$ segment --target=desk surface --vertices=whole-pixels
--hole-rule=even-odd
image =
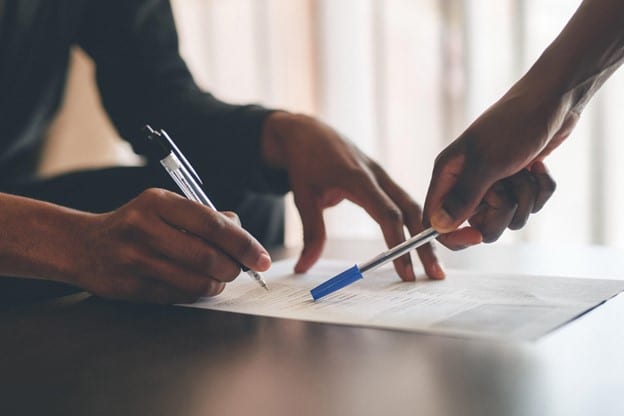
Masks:
[[[26,307],[0,314],[0,415],[245,415],[498,415],[623,415],[624,409],[624,296],[619,296],[585,316],[533,343],[492,342],[403,332],[328,325],[182,308],[132,305],[76,296],[59,301]],[[476,270],[618,278],[624,275],[624,254],[612,249],[590,247],[580,248],[493,245],[475,248],[459,253],[439,252],[446,265]],[[328,247],[328,257],[358,260],[376,252],[380,244],[335,242]]]

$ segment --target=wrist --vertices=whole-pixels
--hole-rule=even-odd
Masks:
[[[0,242],[0,274],[10,276],[39,278],[67,283],[76,284],[76,264],[81,257],[77,250],[84,245],[81,239],[77,239],[84,231],[87,217],[94,215],[73,210],[45,202],[9,195],[2,195],[2,201],[4,210],[0,218],[0,226],[3,230],[3,238]]]
[[[93,268],[92,257],[88,255],[90,251],[89,244],[93,239],[89,237],[90,232],[93,228],[94,221],[101,216],[96,214],[68,209],[57,214],[62,217],[62,228],[60,237],[63,241],[55,244],[55,260],[50,270],[52,279],[84,288],[85,284],[84,279]]]
[[[289,155],[289,149],[291,142],[296,138],[296,134],[297,127],[305,116],[284,111],[277,111],[270,114],[266,120],[263,129],[261,141],[261,157],[266,166],[272,169],[285,169],[288,167]]]
[[[563,78],[558,76],[558,72],[556,68],[546,63],[543,56],[511,89],[510,93],[523,97],[529,121],[534,119],[534,123],[545,128],[546,138],[550,139],[554,133],[558,131],[564,121],[569,115],[571,111],[579,111],[577,97],[566,88]]]
[[[525,91],[535,99],[537,103],[543,103],[543,106],[553,111],[566,113],[578,105],[579,97],[577,91],[574,87],[573,75],[563,59],[551,45],[522,78],[518,83]]]

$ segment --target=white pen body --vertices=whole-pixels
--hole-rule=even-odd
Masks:
[[[188,199],[205,205],[217,211],[215,206],[205,193],[202,188],[197,182],[194,176],[172,151],[169,155],[160,161],[161,164]],[[257,281],[264,289],[268,290],[268,287],[261,274],[243,266],[243,270],[253,279]]]
[[[184,166],[176,155],[172,151],[169,155],[160,161],[161,164],[169,174],[187,198],[205,205],[216,211],[216,208],[210,200],[189,170]]]

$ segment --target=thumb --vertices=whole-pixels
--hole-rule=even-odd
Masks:
[[[442,234],[450,232],[456,229],[475,212],[487,191],[492,185],[494,181],[484,174],[479,165],[472,167],[467,162],[465,154],[461,153],[452,156],[442,157],[437,160],[434,169],[424,208],[425,221],[428,221],[433,228]]]
[[[295,195],[295,204],[299,212],[302,221],[304,237],[304,246],[299,259],[295,267],[295,273],[305,273],[320,258],[326,239],[326,232],[322,209],[314,196],[308,192],[302,192]]]

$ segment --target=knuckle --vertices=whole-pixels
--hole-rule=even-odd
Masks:
[[[437,155],[434,161],[434,171],[437,172],[445,167],[448,161],[453,153],[453,146],[452,144],[446,148]]]
[[[208,213],[208,212],[203,216],[202,227],[205,235],[212,239],[220,237],[225,226],[224,220],[221,215],[215,215],[214,216],[212,212]]]
[[[367,163],[368,167],[373,174],[378,178],[389,178],[389,176],[385,169],[377,162],[373,159],[367,158]]]
[[[422,209],[420,205],[416,202],[412,200],[410,200],[407,204],[407,208],[409,212],[414,214],[415,215],[420,216],[422,213]]]
[[[389,223],[394,225],[398,224],[402,225],[404,222],[404,218],[403,214],[398,208],[394,207],[388,207],[385,211],[383,215],[384,215],[384,219]]]
[[[229,219],[233,221],[238,224],[240,224],[240,219],[236,213],[232,211],[224,211],[220,213],[224,215]]]
[[[142,223],[142,217],[141,210],[137,209],[136,207],[132,207],[131,209],[126,210],[123,219],[124,224],[130,227],[134,227],[137,226]]]
[[[371,182],[371,178],[368,172],[367,172],[359,166],[355,166],[348,169],[344,177],[349,178],[350,183],[358,184],[362,186],[368,186]]]
[[[413,201],[409,201],[411,202],[407,203],[406,210],[404,214],[405,220],[408,225],[417,226],[422,225],[422,209],[419,204]]]
[[[556,181],[551,177],[547,175],[544,179],[542,187],[544,190],[550,193],[554,193],[556,191],[557,185]]]
[[[526,170],[524,170],[510,179],[508,182],[508,186],[513,190],[514,194],[518,195],[531,194],[536,194],[539,188],[536,179]]]
[[[143,215],[140,210],[136,207],[132,207],[125,210],[120,220],[120,227],[122,235],[128,237],[134,238],[139,237],[143,237],[146,235],[148,227],[146,225],[146,221]]]
[[[504,209],[508,210],[517,208],[518,203],[516,197],[504,186],[496,186],[492,188],[492,192],[487,195],[486,198],[487,201],[490,206],[496,209]]]
[[[223,211],[222,214],[235,223],[240,226],[241,224],[240,218],[239,217],[235,212],[229,211]]]
[[[144,201],[148,203],[152,203],[157,200],[161,199],[165,197],[167,193],[168,192],[163,189],[157,188],[149,188],[142,192],[139,198]]]
[[[536,193],[539,189],[539,185],[537,180],[533,174],[531,172],[526,169],[525,169],[521,172],[523,172],[523,177],[526,178],[523,182],[531,191],[532,193]]]

